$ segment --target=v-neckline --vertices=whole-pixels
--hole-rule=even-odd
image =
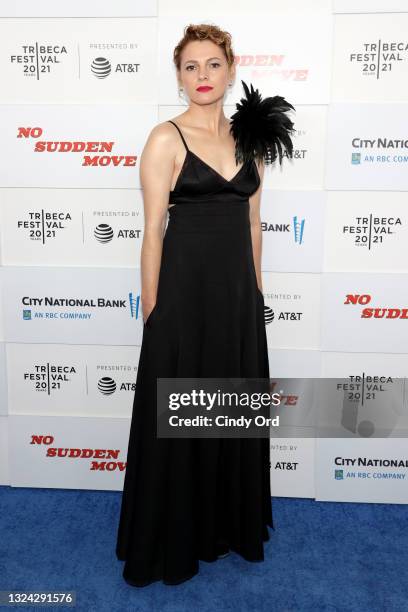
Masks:
[[[186,154],[180,171],[175,183],[174,189],[169,192],[174,193],[177,189],[179,181],[180,180],[185,168],[187,160],[189,154],[196,158],[200,162],[222,180],[225,184],[230,185],[237,179],[241,172],[247,164],[248,160],[245,161],[233,177],[229,180],[227,179],[215,169],[206,162],[191,150],[188,146],[184,136],[181,129],[176,122],[170,121],[172,124],[176,126],[179,132],[185,146]]]
[[[221,179],[227,185],[232,185],[234,182],[240,175],[244,168],[250,160],[246,160],[233,177],[229,180],[225,179],[218,171],[208,164],[192,151],[190,149],[186,149],[186,154],[180,171],[176,180],[176,183],[173,190],[170,191],[170,194],[174,194],[177,190],[182,179],[187,164],[188,156],[191,155],[194,157],[206,167]],[[258,176],[259,174],[256,165],[254,163]]]
[[[230,184],[237,178],[243,169],[246,164],[246,162],[243,163],[239,169],[235,174],[230,180],[227,179],[211,166],[196,154],[190,149],[187,150],[187,156],[189,153],[192,155],[202,163],[209,169],[223,180],[225,183]]]

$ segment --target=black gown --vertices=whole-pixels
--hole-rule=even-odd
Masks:
[[[116,551],[119,560],[125,560],[123,578],[132,586],[144,586],[160,579],[166,584],[177,584],[194,576],[199,570],[199,560],[210,562],[230,549],[249,561],[262,561],[264,557],[263,541],[269,540],[268,525],[273,528],[270,483],[269,438],[156,438],[156,377],[269,377],[269,370],[263,296],[257,285],[249,220],[249,198],[260,186],[260,177],[254,160],[246,161],[231,180],[227,180],[190,150],[178,126],[172,122],[178,130],[186,148],[186,157],[174,190],[170,192],[169,218],[164,238],[156,304],[145,322],[135,391]]]

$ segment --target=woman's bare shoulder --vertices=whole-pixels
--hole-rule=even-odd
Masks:
[[[163,146],[167,146],[172,144],[175,140],[173,131],[175,131],[175,128],[169,122],[165,121],[154,126],[149,133],[146,145],[150,147]]]
[[[160,176],[164,177],[168,171],[169,173],[173,171],[175,161],[180,154],[181,147],[180,138],[175,127],[168,121],[164,121],[154,126],[149,133],[142,152],[140,161],[142,174],[148,171],[155,173],[159,172]]]
[[[163,168],[169,164],[174,164],[176,159],[182,155],[183,146],[181,143],[180,137],[176,128],[168,119],[154,126],[151,130],[146,141],[142,154],[142,160],[149,160],[152,164],[157,165]],[[175,122],[178,123],[178,117],[175,117]]]
[[[148,139],[148,143],[153,145],[166,146],[176,143],[179,138],[176,128],[169,120],[167,120],[160,123],[153,127],[149,134]],[[170,120],[180,125],[179,121],[179,117],[175,117]]]
[[[172,132],[177,130],[168,122],[163,122],[154,126],[149,133],[142,152],[141,159],[141,163],[144,167],[146,161],[149,167],[158,168],[163,168],[169,164],[174,162],[177,152],[177,143],[176,139],[177,135]]]

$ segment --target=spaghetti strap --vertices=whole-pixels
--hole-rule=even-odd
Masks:
[[[171,123],[176,127],[179,132],[180,135],[184,145],[187,151],[189,151],[189,149],[186,142],[184,137],[178,125],[174,122],[170,120],[167,120]]]

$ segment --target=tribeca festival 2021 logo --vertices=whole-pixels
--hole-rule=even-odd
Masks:
[[[54,73],[57,69],[69,55],[68,46],[61,44],[52,44],[37,42],[21,45],[21,50],[10,56],[10,63],[21,67],[24,76],[34,78],[37,80],[46,76]]]
[[[35,364],[31,370],[22,372],[23,380],[32,384],[33,389],[37,392],[46,394],[49,396],[54,393],[64,390],[65,387],[70,385],[78,374],[76,367],[73,365],[50,363],[52,362],[47,362]]]
[[[25,232],[25,234],[30,241],[39,242],[45,245],[47,242],[56,240],[62,234],[70,230],[73,220],[72,212],[68,211],[47,210],[42,208],[38,210],[28,210],[25,217],[17,219],[16,224],[19,231]],[[131,228],[121,227],[115,228],[111,225],[107,223],[99,223],[92,228],[92,236],[99,244],[104,245],[111,243],[114,239],[121,240],[126,239],[139,240],[142,234],[142,230],[137,228]],[[119,217],[138,217],[137,211],[117,211],[101,210],[90,213],[96,217],[101,217],[115,215]],[[84,227],[84,221],[82,216],[81,239],[85,244],[87,233]]]
[[[100,43],[89,43],[89,50],[94,53],[109,48],[110,58],[99,55],[88,60],[88,51],[82,52],[81,44],[77,44],[75,49],[71,49],[69,43],[51,44],[47,42],[36,41],[29,43],[23,43],[15,53],[10,54],[10,63],[21,68],[23,76],[37,80],[53,75],[59,67],[64,65],[66,58],[72,61],[74,57],[78,65],[74,69],[78,79],[81,79],[81,65],[84,61],[89,62],[89,73],[99,80],[104,79],[112,75],[130,75],[139,73],[141,64],[134,56],[139,47],[138,43],[122,42]],[[81,60],[84,55],[87,60]],[[115,60],[111,56],[115,54]],[[121,57],[116,57],[119,53]],[[131,54],[131,59],[127,56]]]
[[[365,438],[372,437],[377,432],[376,421],[379,415],[376,411],[376,407],[382,407],[380,411],[389,410],[393,400],[392,394],[399,391],[394,388],[401,381],[395,381],[391,376],[366,374],[363,370],[362,374],[349,376],[347,380],[336,380],[335,392],[343,397],[341,416],[341,426],[347,431]],[[395,423],[391,417],[380,425],[384,434],[393,431]],[[364,411],[365,417],[361,418],[359,414],[362,409],[369,409]],[[398,400],[404,401],[401,395]]]
[[[385,240],[390,240],[392,236],[396,236],[398,231],[403,225],[400,217],[377,216],[371,213],[367,216],[358,216],[354,218],[354,223],[343,225],[341,230],[343,235],[349,235],[353,240],[355,246],[360,247],[364,247],[371,251],[373,246],[379,247],[384,244]]]
[[[390,73],[403,64],[408,59],[408,42],[404,41],[386,41],[379,39],[377,41],[371,42],[364,42],[358,51],[350,53],[349,58],[350,64],[357,65],[360,69],[362,75],[375,77],[378,81],[385,73]]]
[[[77,367],[71,364],[53,363],[46,361],[46,362],[33,364],[32,368],[22,372],[22,376],[25,383],[30,385],[33,390],[38,393],[43,393],[49,396],[63,392],[73,384],[78,384],[78,376],[81,376],[81,371],[78,372]],[[95,366],[96,390],[101,394],[105,396],[115,395],[118,392],[133,392],[135,387],[135,382],[133,376],[131,381],[123,380],[119,383],[111,376],[101,376],[102,373],[111,368],[111,366],[102,363]],[[82,370],[81,384],[85,395],[89,395],[88,366]],[[133,373],[137,368],[126,364],[117,368],[125,372]]]

